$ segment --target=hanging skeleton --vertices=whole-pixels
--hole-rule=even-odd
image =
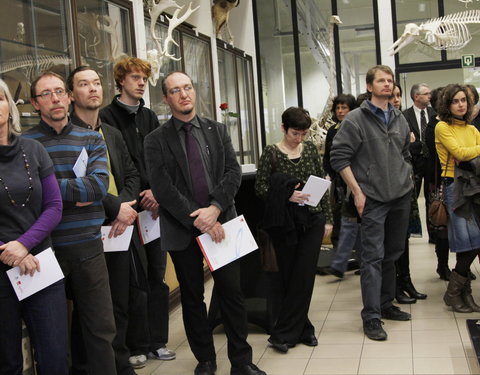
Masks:
[[[214,21],[216,37],[218,38],[221,30],[224,25],[228,36],[228,42],[233,45],[234,39],[229,27],[229,15],[231,10],[236,7],[240,4],[240,0],[213,0],[212,13],[212,17]]]
[[[334,25],[342,23],[338,16],[335,15],[330,17],[329,32],[330,65],[329,66],[330,70],[329,89],[329,95],[323,111],[319,119],[318,120],[314,120],[311,126],[308,139],[316,145],[319,151],[323,154],[327,131],[329,127],[335,124],[331,117],[331,107],[333,103],[334,93],[333,88],[335,84],[336,73],[334,55]]]
[[[179,45],[173,38],[173,30],[188,18],[188,17],[201,6],[191,9],[192,3],[189,3],[188,9],[183,14],[180,18],[178,17],[183,7],[178,5],[174,0],[161,0],[157,3],[152,0],[146,1],[146,3],[151,19],[150,30],[151,36],[155,44],[156,48],[147,51],[147,61],[149,61],[152,67],[152,73],[148,81],[155,87],[160,76],[160,70],[165,58],[177,61],[182,58],[176,58],[175,55],[169,52],[169,47],[171,43],[177,46]],[[162,47],[161,38],[156,35],[155,30],[155,26],[160,15],[166,10],[172,8],[176,8],[171,18],[167,16],[168,26],[167,37],[163,41],[163,45]]]
[[[407,45],[413,41],[427,45],[436,50],[457,50],[462,48],[471,41],[472,37],[467,26],[469,24],[480,24],[480,10],[470,10],[432,19],[424,23],[419,26],[411,22],[405,26],[405,30],[401,37],[389,48],[392,55],[396,53]]]

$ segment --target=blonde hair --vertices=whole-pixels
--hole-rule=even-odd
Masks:
[[[8,102],[9,112],[8,125],[9,123],[9,138],[12,134],[19,135],[21,132],[20,117],[19,112],[11,94],[7,84],[0,78],[0,90],[3,91]]]

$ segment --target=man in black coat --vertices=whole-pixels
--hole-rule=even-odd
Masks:
[[[140,176],[141,185],[138,200],[140,209],[149,211],[154,219],[158,216],[158,204],[151,190],[146,170],[144,158],[144,137],[159,126],[159,122],[155,113],[145,106],[143,98],[148,78],[151,73],[151,67],[149,63],[141,59],[126,56],[114,65],[114,74],[116,85],[121,94],[115,96],[110,104],[101,110],[100,115],[103,121],[120,130],[131,157]],[[132,353],[130,360],[133,365],[139,368],[145,366],[147,354],[149,358],[161,360],[173,360],[176,356],[175,352],[166,347],[168,340],[169,310],[169,288],[165,281],[166,261],[166,251],[162,250],[159,238],[145,245],[148,270],[143,269],[143,274],[148,276],[148,295],[142,292],[142,280],[136,281],[136,287],[130,289],[135,294],[131,296],[132,302],[130,308],[130,323],[127,341]],[[144,297],[148,299],[148,311],[144,311]]]
[[[67,80],[74,111],[71,115],[71,120],[73,124],[98,131],[102,134],[107,146],[107,152],[110,182],[107,196],[102,202],[104,206],[106,217],[105,225],[112,225],[110,235],[114,237],[122,234],[128,226],[133,224],[138,214],[134,208],[140,189],[140,180],[139,175],[130,157],[121,133],[116,129],[100,121],[99,112],[103,99],[103,88],[98,73],[89,67],[81,66],[71,72]],[[136,374],[129,363],[130,353],[126,343],[128,320],[129,294],[129,283],[131,252],[137,252],[141,246],[138,234],[135,230],[130,243],[129,251],[110,252],[105,254],[109,277],[116,328],[117,332],[112,344],[115,352],[117,375],[131,375]],[[74,367],[82,366],[74,363]]]
[[[198,362],[194,375],[214,375],[217,367],[212,332],[207,319],[207,312],[204,300],[204,274],[202,253],[195,238],[202,233],[208,233],[215,242],[221,242],[225,235],[221,224],[235,217],[234,198],[241,183],[241,170],[225,125],[211,120],[198,117],[195,110],[196,94],[190,77],[184,73],[174,72],[166,76],[162,82],[164,100],[171,108],[172,118],[145,138],[145,157],[153,193],[159,204],[162,248],[168,249],[174,264],[180,287],[185,329],[191,349]],[[266,375],[252,363],[252,349],[247,342],[247,317],[240,285],[240,265],[237,260],[212,272],[228,343],[228,355],[232,366],[231,375]]]
[[[427,165],[426,160],[428,156],[428,149],[425,143],[425,130],[430,119],[435,113],[434,109],[430,107],[431,91],[428,85],[424,83],[414,84],[411,89],[410,94],[413,104],[412,106],[403,112],[403,114],[407,121],[411,132],[415,135],[415,141],[410,144],[410,152],[412,156],[412,160],[415,182],[415,192],[418,198],[421,189],[422,180],[425,176],[426,171],[425,170]]]

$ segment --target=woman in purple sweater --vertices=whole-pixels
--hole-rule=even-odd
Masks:
[[[67,359],[67,324],[66,301],[63,279],[19,302],[5,272],[12,267],[19,267],[22,273],[32,275],[36,272],[41,272],[41,265],[35,256],[50,246],[49,234],[61,220],[62,203],[58,184],[55,177],[53,165],[44,147],[36,141],[20,137],[19,114],[5,81],[0,80],[0,374],[22,375],[23,370],[22,347],[22,320],[25,322],[35,354],[37,373],[41,375],[64,375],[68,374]]]

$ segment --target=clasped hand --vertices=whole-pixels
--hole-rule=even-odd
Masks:
[[[196,218],[193,224],[200,232],[209,234],[214,242],[218,243],[222,241],[225,237],[224,229],[221,224],[217,220],[221,212],[219,208],[214,205],[210,205],[209,207],[203,208],[198,209],[190,214],[190,217],[196,217]]]
[[[133,201],[121,203],[120,209],[118,214],[116,218],[112,223],[112,227],[110,232],[109,232],[108,238],[116,237],[124,233],[127,227],[133,223],[137,217],[137,213],[135,209],[131,208],[135,205],[136,201],[137,200],[133,200]]]
[[[29,273],[32,277],[35,271],[40,271],[40,264],[37,258],[30,254],[25,246],[21,242],[17,241],[11,241],[0,246],[0,260],[5,264],[13,267],[18,266],[20,267],[21,275]]]

